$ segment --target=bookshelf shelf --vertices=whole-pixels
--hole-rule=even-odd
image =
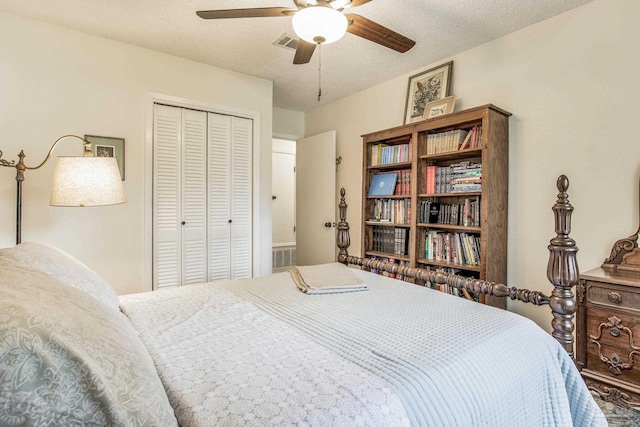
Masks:
[[[399,255],[395,255],[391,253],[382,252],[376,251],[367,251],[366,254],[368,256],[374,256],[380,258],[392,258],[396,260],[403,261],[410,261],[410,258],[406,256]]]
[[[480,196],[482,195],[482,191],[466,191],[462,192],[463,191],[459,192],[437,193],[424,193],[418,194],[418,197],[426,198],[429,197],[450,197],[473,196]]]
[[[418,223],[417,226],[420,227],[446,230],[463,232],[470,233],[480,233],[482,229],[481,227],[474,227],[454,225],[449,224],[429,223]]]
[[[404,195],[400,195],[380,196],[366,196],[368,200],[369,199],[406,199],[411,198],[411,195],[406,194]]]
[[[481,156],[482,152],[482,148],[477,148],[473,149],[465,149],[461,150],[442,153],[429,155],[423,155],[419,156],[420,159],[425,160],[451,160],[464,159]]]
[[[442,261],[430,260],[422,258],[417,260],[418,263],[422,264],[456,269],[469,271],[476,272],[480,272],[481,270],[480,266],[471,265],[465,264],[461,264],[446,262]]]
[[[380,259],[391,259],[411,267],[424,266],[470,277],[501,283],[506,282],[507,254],[508,140],[508,124],[510,113],[490,104],[438,117],[363,135],[362,247],[360,253]],[[409,183],[405,181],[404,194],[384,197],[367,197],[372,177],[377,173],[395,172],[408,176]],[[390,199],[388,203],[405,203],[403,224],[373,221],[375,211],[380,209],[380,198]],[[389,247],[390,232],[384,231],[393,228],[398,233],[405,233],[407,256],[394,255],[377,249]],[[507,302],[502,298],[480,296],[480,302],[504,308]],[[433,261],[425,257],[427,247],[430,251],[437,250],[440,258],[449,261]],[[396,162],[388,164],[376,164],[391,161]],[[381,239],[387,239],[386,247]]]
[[[411,162],[401,162],[403,163],[399,163],[381,164],[368,166],[367,168],[371,170],[379,170],[396,169],[400,169],[411,168]]]
[[[411,226],[410,224],[398,223],[393,223],[385,221],[375,221],[370,220],[366,221],[367,226],[368,225],[384,226],[391,227],[401,227],[410,228]]]

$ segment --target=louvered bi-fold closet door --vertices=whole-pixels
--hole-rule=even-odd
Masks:
[[[183,279],[182,284],[194,284],[208,282],[207,232],[207,112],[182,109],[182,153],[183,157],[182,176],[182,239],[184,251],[183,262]]]
[[[253,124],[252,120],[213,113],[209,113],[209,249],[210,260],[209,281],[218,280],[252,277],[252,166]]]
[[[153,284],[155,289],[192,283],[201,283],[207,280],[207,272],[206,223],[207,219],[206,176],[207,146],[206,113],[160,105],[154,105],[154,136],[153,163],[154,169],[153,200]]]
[[[246,118],[232,117],[232,142],[231,171],[232,180],[231,187],[231,279],[252,278],[252,163],[253,121]]]

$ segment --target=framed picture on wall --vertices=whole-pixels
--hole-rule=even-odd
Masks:
[[[423,120],[424,111],[426,106],[429,102],[437,101],[450,95],[453,60],[446,63],[414,75],[409,78],[408,85],[405,111],[404,124],[412,123],[418,121]]]
[[[454,110],[455,100],[455,96],[449,96],[436,101],[434,101],[426,104],[423,115],[423,119],[434,118],[443,115],[452,113]]]
[[[124,146],[125,142],[124,138],[107,137],[103,136],[89,135],[85,135],[85,140],[90,143],[91,143],[93,152],[95,157],[115,157],[119,168],[122,180],[125,180],[125,155]]]

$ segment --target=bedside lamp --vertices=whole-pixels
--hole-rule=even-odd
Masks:
[[[57,144],[64,139],[69,138],[77,139],[83,143],[84,157],[59,157],[56,162],[52,186],[50,206],[84,207],[109,205],[125,203],[126,200],[118,166],[115,158],[101,157],[93,157],[90,143],[77,135],[64,135],[54,142],[45,159],[36,167],[27,167],[24,162],[25,153],[21,150],[18,163],[1,159],[3,154],[0,150],[0,166],[16,168],[17,195],[16,224],[16,244],[21,243],[22,189],[22,183],[25,171],[38,169],[44,165],[50,157]]]

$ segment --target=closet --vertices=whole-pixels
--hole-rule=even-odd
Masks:
[[[153,289],[219,280],[252,277],[252,166],[253,124],[251,119],[159,104],[154,104],[153,159]]]

